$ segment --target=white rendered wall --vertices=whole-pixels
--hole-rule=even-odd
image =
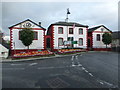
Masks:
[[[85,27],[75,27],[73,31],[75,33],[73,34],[69,34],[69,28],[74,28],[71,26],[66,27],[68,26],[60,26],[54,25],[54,49],[60,49],[66,47],[68,47],[63,45],[64,46],[58,46],[58,38],[63,38],[63,41],[67,41],[67,37],[73,37],[74,39],[74,41],[78,41],[80,39],[78,38],[83,38],[83,45],[81,46],[77,45],[79,44],[74,44],[74,47],[79,48],[87,48],[86,44],[87,40],[86,41],[87,36],[86,38],[87,35],[86,34],[87,32]],[[63,34],[58,34],[58,27],[63,27]],[[83,28],[83,33],[81,36],[79,33],[79,28]],[[68,33],[68,34],[67,35],[67,33]]]
[[[102,36],[104,33],[105,32],[110,32],[108,30],[103,27],[101,27],[96,30],[94,31],[100,31],[101,32],[101,28],[104,28],[103,33],[96,32],[93,32],[93,48],[106,48],[106,46],[102,41]],[[97,41],[97,37],[96,39],[97,34],[100,34],[100,41]],[[107,47],[111,47],[111,43],[110,45],[107,45]]]
[[[12,43],[13,48],[11,49],[26,49],[28,48],[24,46],[21,40],[19,40],[19,30],[21,29],[13,29],[12,33],[13,32],[12,38],[13,36],[13,41],[12,42],[15,42],[15,46],[14,43]],[[43,41],[44,39],[43,34],[43,30],[33,30],[37,32],[38,32],[38,40],[33,40],[33,42],[29,47],[29,49],[43,49]]]
[[[9,50],[2,45],[0,43],[0,58],[7,58],[8,56],[8,54]],[[2,53],[3,51],[3,55]]]

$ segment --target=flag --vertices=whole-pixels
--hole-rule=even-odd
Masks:
[[[75,22],[73,25],[73,30],[75,27]]]
[[[68,7],[67,12],[67,14],[70,14],[69,9]]]

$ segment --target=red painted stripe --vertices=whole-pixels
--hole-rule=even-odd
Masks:
[[[112,32],[107,32],[97,31],[93,31],[93,33],[110,33]]]
[[[32,28],[32,30],[44,30],[46,29],[38,28]],[[25,28],[14,27],[11,29],[23,29]]]

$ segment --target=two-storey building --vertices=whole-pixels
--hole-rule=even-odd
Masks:
[[[44,48],[49,48],[54,51],[58,49],[67,48],[82,48],[86,49],[87,47],[87,33],[88,27],[87,25],[83,25],[78,23],[72,22],[57,22],[52,24],[51,24],[48,29],[45,41],[46,42],[45,45],[46,47]]]

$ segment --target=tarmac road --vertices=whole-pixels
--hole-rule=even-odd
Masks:
[[[4,63],[2,65],[2,87],[5,88],[117,88],[118,86],[118,54],[113,52],[90,52],[82,54],[76,55],[72,55],[63,57],[46,59],[40,60],[31,61]]]

